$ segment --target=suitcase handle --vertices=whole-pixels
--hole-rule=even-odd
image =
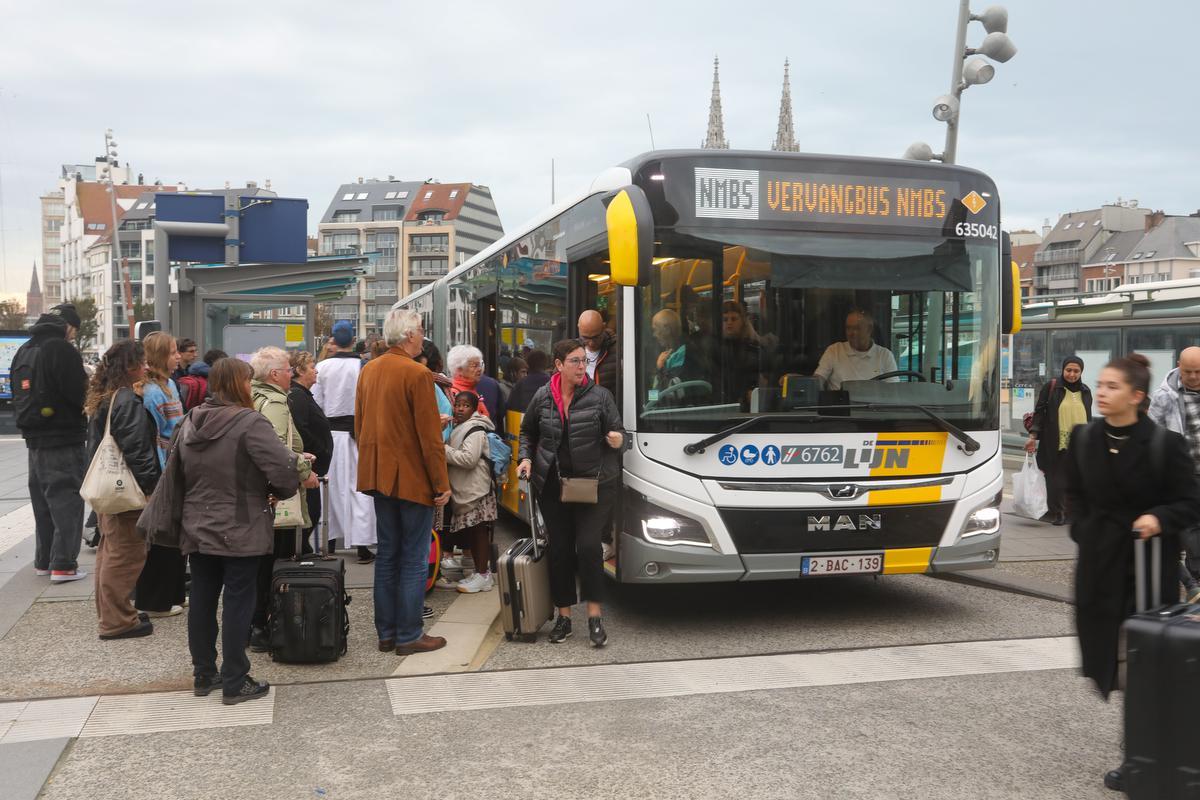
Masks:
[[[328,476],[318,476],[319,486],[318,490],[321,494],[321,522],[316,527],[316,532],[318,537],[316,551],[312,557],[322,560],[329,560],[328,548],[329,544],[328,511]],[[298,526],[295,530],[295,548],[292,560],[301,560],[304,539],[302,526]]]
[[[521,478],[518,484],[520,493],[528,499],[530,516],[530,522],[533,557],[536,561],[540,556],[539,548],[542,543],[539,537],[545,534],[545,525],[528,478]]]
[[[1146,540],[1139,537],[1135,539],[1134,552],[1135,592],[1135,606],[1138,613],[1145,613],[1149,608],[1158,606],[1162,595],[1162,545],[1161,536],[1151,537],[1151,563],[1150,567],[1151,597],[1146,597],[1146,564]]]

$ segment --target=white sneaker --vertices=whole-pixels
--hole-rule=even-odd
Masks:
[[[479,573],[477,572],[459,582],[457,586],[457,590],[462,593],[475,593],[483,591],[491,591],[494,587],[494,582],[490,573]]]
[[[48,576],[51,574],[51,570],[47,569],[43,569],[35,568],[34,572],[36,576]]]
[[[140,611],[137,613],[145,613],[150,618],[165,618],[179,615],[183,612],[183,607],[179,605],[173,605],[169,611],[152,611],[144,612]]]
[[[457,557],[448,555],[443,557],[440,567],[442,571],[462,572],[463,568],[461,557]]]
[[[452,580],[443,575],[436,580],[434,585],[434,589],[457,590],[459,581]]]
[[[69,582],[79,580],[87,577],[87,573],[82,569],[78,569],[72,570],[52,570],[50,573],[50,578],[52,582]]]

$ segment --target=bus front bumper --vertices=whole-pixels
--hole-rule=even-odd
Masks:
[[[934,573],[952,572],[994,567],[999,558],[1002,534],[998,531],[990,534],[982,534],[960,540],[953,545],[936,548],[930,564],[930,571]]]

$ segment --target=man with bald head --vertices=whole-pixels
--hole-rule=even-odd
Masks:
[[[1152,394],[1149,415],[1154,422],[1168,429],[1182,434],[1187,441],[1196,467],[1196,474],[1200,476],[1200,347],[1192,346],[1182,351],[1176,368],[1167,374],[1162,383]],[[1194,531],[1184,535],[1185,542],[1192,541],[1181,576],[1190,603],[1200,600],[1200,582],[1196,579],[1200,570],[1200,547],[1196,546],[1200,537]]]
[[[598,311],[590,309],[580,315],[577,322],[578,336],[584,345],[587,362],[587,379],[594,381],[617,397],[617,383],[618,365],[617,338],[605,326],[604,319]]]

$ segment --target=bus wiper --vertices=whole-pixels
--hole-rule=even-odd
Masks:
[[[924,406],[913,404],[872,403],[853,403],[842,407],[870,410],[895,410],[899,409],[919,411],[934,422],[936,426],[958,439],[961,443],[961,448],[965,454],[971,455],[978,451],[981,446],[979,442],[964,431]]]
[[[685,454],[690,455],[704,452],[707,447],[734,434],[749,429],[763,420],[813,421],[829,419],[834,420],[844,420],[845,417],[826,415],[815,413],[798,414],[790,413],[776,413],[774,414],[761,414],[742,421],[730,427],[695,442],[685,445],[683,449]],[[832,408],[836,406],[806,406],[795,410],[804,411],[822,408]],[[835,407],[844,408],[847,406],[841,405]]]
[[[818,412],[822,409],[905,410],[915,410],[927,416],[937,427],[958,439],[961,443],[961,449],[970,456],[980,449],[980,443],[968,434],[942,417],[923,406],[912,404],[868,403],[852,403],[850,404],[824,404],[798,407],[794,411]],[[705,452],[705,448],[734,434],[747,430],[763,420],[813,421],[822,420],[834,420],[843,421],[848,418],[844,416],[815,413],[796,414],[792,413],[777,413],[775,414],[762,414],[743,421],[695,442],[685,445],[684,454],[691,455]]]

